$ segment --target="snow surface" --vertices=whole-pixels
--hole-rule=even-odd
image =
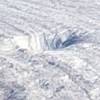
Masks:
[[[99,19],[100,13],[100,0],[0,0],[0,100],[100,100],[100,17]]]

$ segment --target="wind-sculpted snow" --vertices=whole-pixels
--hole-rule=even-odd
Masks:
[[[100,26],[100,20],[99,18],[100,14],[99,7],[100,3],[99,0],[94,0],[96,1],[90,0],[85,1],[79,0],[42,0],[44,1],[38,0],[1,0],[0,3],[0,100],[100,100]]]

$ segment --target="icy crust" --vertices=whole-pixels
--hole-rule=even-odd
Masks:
[[[13,59],[13,61],[10,57],[8,62],[8,59],[5,58],[5,59],[1,57],[2,67],[0,70],[1,74],[0,83],[1,83],[0,87],[1,92],[4,92],[0,95],[2,95],[0,98],[1,100],[5,100],[7,99],[10,100],[37,100],[37,98],[41,100],[43,99],[46,100],[58,100],[56,99],[64,100],[69,99],[75,100],[73,99],[79,100],[83,98],[85,99],[83,100],[89,100],[88,97],[88,96],[84,90],[80,87],[74,81],[74,79],[73,79],[75,71],[72,76],[67,73],[70,73],[64,70],[70,70],[70,67],[62,62],[58,62],[59,60],[57,62],[55,61],[55,64],[52,64],[52,61],[50,61],[51,56],[50,56],[48,61],[48,55],[42,55],[42,57],[31,57],[26,64],[22,61],[21,60],[21,64],[15,63],[16,59]],[[75,77],[77,78],[78,76],[76,75]],[[57,59],[54,58],[54,60],[57,60]],[[2,98],[7,98],[5,99]],[[70,74],[72,74],[71,72]],[[44,57],[45,56],[47,57]]]
[[[67,50],[66,51],[56,52],[52,52],[39,55],[27,56],[27,58],[26,59],[21,56],[13,58],[8,56],[5,57],[1,56],[0,61],[1,66],[0,69],[0,90],[2,94],[1,93],[0,99],[3,100],[29,100],[37,100],[37,98],[41,100],[64,100],[69,99],[74,100],[79,100],[84,98],[84,100],[94,100],[98,98],[99,98],[99,92],[94,92],[94,90],[97,91],[99,91],[99,85],[100,83],[99,76],[96,69],[92,67],[91,63],[90,66],[85,60],[86,55],[85,57],[81,55],[84,59],[81,58],[80,55],[79,53]],[[23,52],[22,56],[24,54]],[[2,99],[5,98],[7,99]]]
[[[79,0],[41,0],[25,0],[1,0],[0,3],[0,100],[100,100],[100,17],[99,19],[100,13],[100,4],[99,0],[85,0],[87,1]]]
[[[93,42],[92,38],[94,39],[95,35],[91,35],[90,33],[86,33],[82,34],[84,32],[80,31],[75,31],[69,30],[71,31],[66,31],[66,35],[65,33],[66,38],[61,37],[61,35],[57,34],[53,37],[51,34],[51,44],[50,44],[49,39],[50,38],[43,35],[43,37],[45,41],[43,45],[43,47],[39,44],[41,48],[42,52],[38,51],[39,52],[35,51],[36,53],[30,51],[29,49],[21,47],[21,44],[14,40],[14,38],[8,38],[3,35],[1,35],[0,40],[1,38],[2,42],[0,42],[1,47],[4,46],[1,49],[0,58],[0,99],[3,100],[84,100],[99,100],[99,93],[100,87],[99,89],[100,79],[99,81],[100,75],[100,66],[99,59],[100,61],[99,54],[99,49],[100,49],[97,44],[99,42]],[[38,38],[36,40],[36,36],[41,36],[39,35],[33,34],[35,37],[34,42],[37,47],[39,45],[36,43],[41,43]],[[60,38],[61,42],[57,44],[57,42]],[[31,41],[28,42],[30,48],[30,42],[32,45]],[[68,45],[63,46],[64,43]],[[4,48],[8,48],[7,51]],[[37,51],[41,49],[37,49],[36,48]],[[7,43],[4,42],[7,41]],[[53,47],[55,46],[56,48]]]

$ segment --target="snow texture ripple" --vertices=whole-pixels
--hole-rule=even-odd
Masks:
[[[100,0],[0,0],[0,100],[100,100],[100,17],[99,19],[100,13]]]

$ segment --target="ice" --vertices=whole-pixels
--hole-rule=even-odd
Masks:
[[[1,0],[0,3],[0,100],[100,100],[100,18],[99,20],[100,12],[100,0],[85,0],[87,1],[79,0]]]

